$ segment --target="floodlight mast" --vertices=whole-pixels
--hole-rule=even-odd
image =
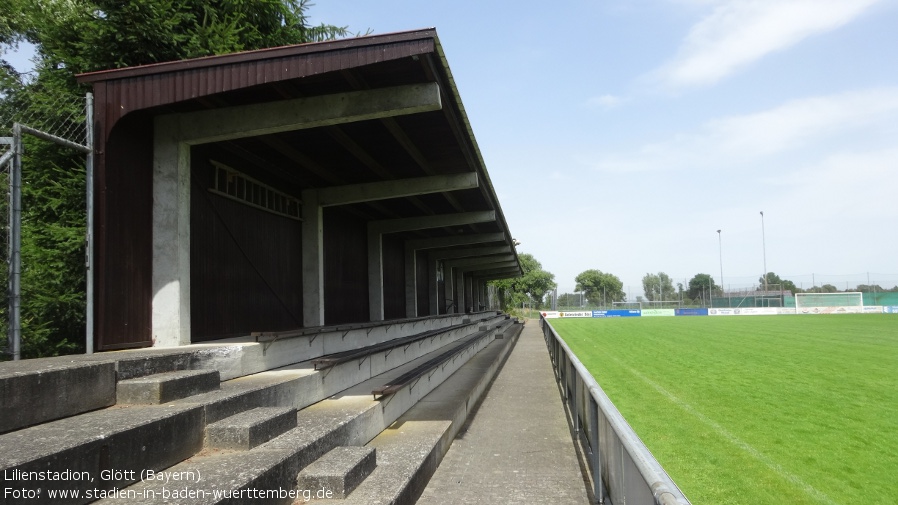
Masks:
[[[722,248],[721,229],[717,230],[719,241],[719,247],[720,269],[720,277],[721,285],[720,285],[723,295],[724,289],[723,269],[722,264]]]
[[[766,242],[764,226],[764,212],[760,211],[762,227],[762,240],[764,272],[763,281],[764,279],[764,296],[766,297],[768,289],[768,283],[766,261]]]

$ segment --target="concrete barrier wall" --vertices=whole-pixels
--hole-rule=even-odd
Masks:
[[[589,472],[593,482],[594,494],[599,503],[604,503],[607,496],[614,504],[623,503],[634,505],[690,505],[689,501],[642,442],[594,379],[544,317],[540,321],[557,377],[562,386],[564,398],[570,408],[575,430],[584,434],[588,444]]]

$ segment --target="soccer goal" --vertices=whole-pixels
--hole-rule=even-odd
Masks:
[[[863,293],[859,292],[841,292],[837,293],[795,293],[795,303],[796,309],[815,307],[848,307],[863,306]]]

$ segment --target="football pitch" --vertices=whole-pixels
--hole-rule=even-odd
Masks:
[[[606,319],[554,319],[548,320],[591,373],[657,459],[694,505],[751,504],[822,504],[891,505],[898,502],[898,315],[865,315],[616,318]]]

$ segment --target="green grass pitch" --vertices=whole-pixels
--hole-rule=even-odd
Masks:
[[[893,505],[898,502],[898,315],[859,315],[616,318],[608,319],[553,319],[549,321],[593,375],[650,450],[694,505],[752,504],[786,504]]]

